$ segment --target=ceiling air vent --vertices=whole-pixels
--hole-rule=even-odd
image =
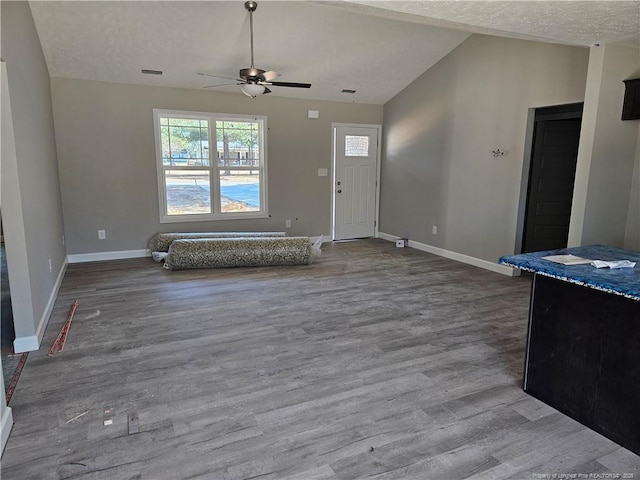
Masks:
[[[355,94],[356,92],[356,90],[350,89],[342,89],[341,93]]]
[[[145,74],[156,75],[162,75],[163,73],[163,71],[157,70],[147,69],[143,69],[142,68],[141,73]]]

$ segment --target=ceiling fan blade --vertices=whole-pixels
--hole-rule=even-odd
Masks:
[[[284,87],[304,88],[308,88],[312,87],[310,83],[305,83],[285,82],[269,82],[270,85]]]
[[[262,77],[264,77],[264,81],[269,82],[280,76],[281,74],[277,72],[273,71],[267,71],[262,74]]]
[[[265,92],[264,90],[263,94],[267,94],[272,92],[269,88],[265,86]]]
[[[243,80],[236,78],[218,75],[212,74],[208,74],[199,72],[196,74],[203,76],[218,78],[235,81],[242,82]]]

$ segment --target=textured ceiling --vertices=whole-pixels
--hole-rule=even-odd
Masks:
[[[300,98],[383,104],[467,38],[473,32],[580,45],[598,43],[618,43],[637,46],[640,42],[640,1],[611,2],[541,1],[444,1],[317,2],[261,0],[254,17],[256,67],[281,72],[280,81],[313,83],[311,90],[272,87],[273,95]],[[196,88],[226,81],[197,76],[198,71],[232,77],[250,64],[248,15],[241,1],[61,1],[29,2],[50,73],[54,76],[136,84]],[[142,75],[142,68],[162,70],[163,76]],[[215,88],[219,91],[239,92],[236,85]],[[341,89],[356,89],[355,95],[341,93]]]
[[[583,1],[569,0],[535,1],[519,0],[513,1],[376,1],[354,0],[335,4],[363,14],[374,14],[426,24],[465,30],[471,32],[574,45],[589,46],[596,44],[618,44],[640,48],[640,1]]]
[[[198,76],[197,71],[233,77],[250,64],[249,21],[242,2],[31,2],[33,15],[42,44],[50,75],[125,83],[201,88],[219,80]],[[281,73],[280,81],[313,83],[310,90],[272,87],[273,95],[364,103],[384,103],[468,37],[467,32],[431,27],[379,17],[348,12],[309,2],[279,2],[261,1],[254,15],[255,61],[257,67]],[[141,68],[163,70],[163,76],[141,75]],[[230,85],[216,90],[238,92],[239,87]],[[356,95],[341,94],[341,89],[356,89]]]

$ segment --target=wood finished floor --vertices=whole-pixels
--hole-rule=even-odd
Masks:
[[[628,473],[640,480],[640,458],[522,392],[521,386],[529,291],[528,278],[510,278],[377,239],[324,245],[322,259],[310,266],[168,272],[149,259],[69,265],[41,350],[31,354],[11,404],[15,423],[2,460],[2,479],[262,479],[339,480],[362,479],[534,479],[536,474],[569,473]],[[53,357],[46,356],[75,298],[80,302],[65,350]]]

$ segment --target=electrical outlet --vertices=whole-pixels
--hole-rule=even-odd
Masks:
[[[437,235],[437,231],[438,227],[435,225],[433,225],[432,228],[432,233],[433,235]]]
[[[49,269],[50,273],[52,273],[52,262],[51,258],[48,259]]]
[[[291,220],[289,219],[288,218],[285,222],[285,228],[291,228]]]
[[[106,231],[104,230],[98,230],[98,239],[102,240],[106,239]]]

